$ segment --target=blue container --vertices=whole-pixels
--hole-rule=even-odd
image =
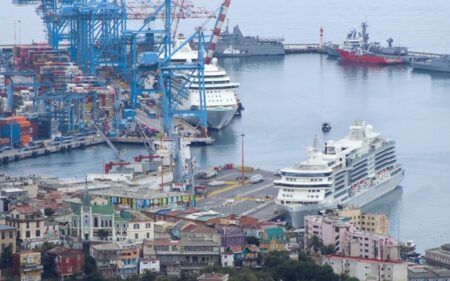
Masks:
[[[15,124],[11,124],[5,125],[3,126],[0,131],[1,137],[8,138],[10,138],[12,146],[13,145],[21,144],[20,143],[20,125],[17,123],[13,123]]]
[[[131,118],[132,119],[135,117],[136,113],[137,112],[133,109],[124,109],[124,112],[123,110],[125,118],[127,119]]]

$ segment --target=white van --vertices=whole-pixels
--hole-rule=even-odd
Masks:
[[[264,179],[262,175],[260,174],[256,174],[250,177],[250,181],[253,185],[254,184],[264,181]]]

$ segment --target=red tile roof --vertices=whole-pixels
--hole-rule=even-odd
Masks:
[[[60,246],[58,246],[46,252],[46,254],[54,255],[67,256],[83,254],[82,250],[67,248]]]
[[[29,214],[40,213],[40,210],[34,207],[27,205],[19,205],[21,206],[16,206],[11,210],[16,210],[21,214]]]

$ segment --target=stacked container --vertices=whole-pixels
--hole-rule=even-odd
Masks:
[[[0,119],[0,134],[1,138],[7,138],[10,140],[9,144],[13,146],[18,146],[20,143],[20,124],[16,121],[15,117],[6,117],[8,118],[4,118]]]
[[[20,142],[22,146],[27,146],[31,141],[30,126],[30,122],[23,116],[18,116],[18,122],[20,125]]]
[[[31,140],[31,134],[30,129],[31,125],[29,121],[23,116],[13,116],[9,117],[0,119],[0,134],[2,138],[9,138],[11,145],[16,146],[25,146],[29,144]]]

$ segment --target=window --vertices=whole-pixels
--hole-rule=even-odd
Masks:
[[[30,238],[30,231],[26,231],[26,238]]]
[[[36,237],[40,237],[40,230],[36,230]]]
[[[150,223],[146,223],[146,228],[148,228],[146,229],[151,228],[151,224]]]
[[[139,224],[134,224],[133,227],[133,229],[139,229]]]
[[[36,227],[40,227],[40,221],[37,221],[36,223]]]
[[[138,233],[135,233],[135,239],[138,239]]]
[[[1,234],[1,239],[5,239],[5,233],[3,231]]]
[[[28,230],[29,226],[29,222],[26,222],[26,227]]]
[[[146,235],[148,240],[149,238],[150,240],[150,233],[147,233]]]
[[[94,219],[94,227],[98,227],[98,219],[96,216]]]
[[[13,232],[11,232],[13,231],[9,232],[9,238],[12,239],[13,237]]]

